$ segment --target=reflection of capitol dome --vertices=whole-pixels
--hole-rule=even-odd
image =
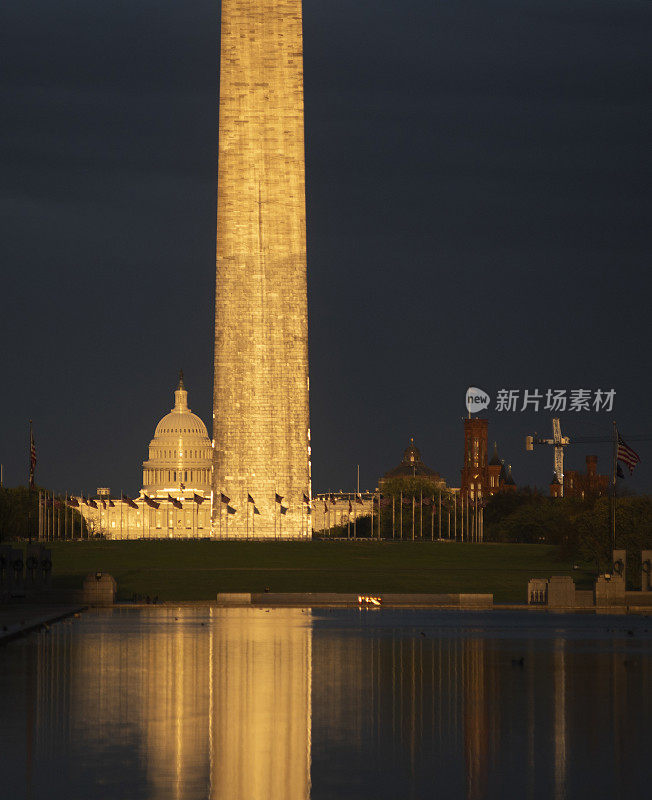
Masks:
[[[146,493],[175,491],[182,489],[206,492],[210,490],[211,477],[212,449],[206,427],[200,418],[190,411],[187,402],[187,394],[181,372],[178,386],[175,392],[175,404],[171,412],[162,418],[156,427],[155,434],[149,445],[149,459],[143,463],[143,488]]]

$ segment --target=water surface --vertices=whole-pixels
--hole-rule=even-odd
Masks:
[[[169,607],[94,611],[0,648],[0,746],[3,768],[0,797],[139,800],[320,800],[324,798],[521,798],[642,797],[648,795],[652,736],[652,618],[629,616],[560,615],[493,611],[246,609]]]

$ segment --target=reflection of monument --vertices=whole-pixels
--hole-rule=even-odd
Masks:
[[[308,800],[310,793],[311,716],[311,656],[312,624],[310,610],[292,609],[160,609],[121,615],[120,630],[86,638],[87,647],[77,650],[67,695],[72,723],[83,739],[100,751],[106,741],[116,745],[127,730],[130,740],[146,754],[144,765],[147,783],[156,789],[152,796],[183,798],[207,797],[211,800]]]
[[[307,800],[314,784],[314,796],[397,797],[569,797],[579,785],[582,795],[602,797],[607,785],[615,796],[644,797],[649,721],[647,698],[652,666],[635,640],[628,650],[637,660],[624,659],[624,632],[633,621],[623,620],[615,637],[587,638],[583,622],[579,638],[568,638],[555,621],[522,638],[475,615],[465,629],[458,629],[459,619],[410,614],[416,628],[392,612],[369,612],[352,622],[350,613],[315,613],[301,609],[151,607],[90,612],[74,622],[53,626],[48,634],[35,634],[4,649],[0,726],[4,750],[3,797],[150,797],[159,800],[277,800]]]
[[[214,497],[229,497],[231,512],[226,501],[214,503],[214,517],[227,514],[229,536],[284,537],[310,536],[309,502],[310,496],[306,260],[301,0],[222,0],[219,133],[214,396]],[[221,523],[215,518],[213,526],[216,531]]]
[[[212,656],[212,738],[214,754],[211,778],[211,798],[237,800],[305,800],[310,796],[311,688],[311,612],[298,609],[217,609],[212,610],[212,625],[216,632]]]

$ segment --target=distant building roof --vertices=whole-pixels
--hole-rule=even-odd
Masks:
[[[414,443],[414,439],[411,438],[409,446],[405,449],[402,460],[398,466],[386,473],[381,480],[400,477],[426,477],[435,480],[440,480],[440,474],[423,463],[420,452]]]

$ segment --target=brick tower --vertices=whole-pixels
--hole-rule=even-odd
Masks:
[[[304,134],[303,115],[302,20],[301,0],[222,0],[219,131],[214,388],[213,534],[231,537],[282,538],[311,535],[309,505],[310,491]]]
[[[470,417],[464,419],[464,461],[461,473],[461,495],[472,500],[488,495],[487,445],[488,441],[488,419]]]

